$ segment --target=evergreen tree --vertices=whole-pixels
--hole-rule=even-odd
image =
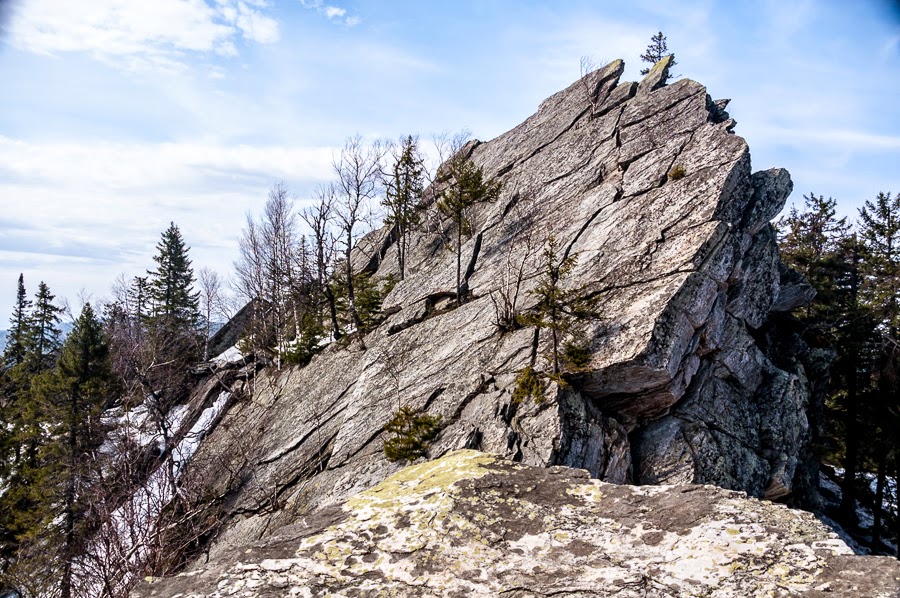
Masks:
[[[898,383],[900,368],[900,351],[898,347],[900,324],[900,228],[900,195],[892,198],[890,193],[880,192],[873,201],[867,200],[860,210],[860,237],[866,249],[866,283],[863,287],[864,294],[877,318],[881,337],[880,349],[875,371],[877,386],[868,416],[875,432],[875,440],[872,446],[872,455],[877,472],[877,477],[873,531],[873,545],[879,549],[882,520],[882,505],[890,460],[898,460],[898,413],[900,409],[900,389]]]
[[[127,309],[133,316],[137,322],[142,322],[151,314],[148,304],[150,300],[149,281],[148,277],[135,276],[126,294],[127,305]]]
[[[532,313],[520,317],[522,323],[551,331],[551,356],[554,376],[558,376],[563,370],[564,365],[574,368],[582,367],[589,356],[585,348],[571,340],[567,343],[562,342],[568,336],[572,336],[578,323],[597,317],[592,300],[584,298],[579,289],[565,289],[565,282],[577,264],[577,256],[566,256],[560,249],[557,239],[552,235],[547,239],[537,286],[530,293],[539,300]]]
[[[61,343],[60,316],[64,309],[53,303],[55,297],[50,291],[48,286],[42,281],[39,285],[35,299],[27,348],[27,359],[30,371],[36,374],[52,368]]]
[[[72,568],[87,537],[86,514],[89,508],[90,491],[97,450],[104,438],[100,416],[112,398],[115,388],[111,366],[109,349],[102,326],[90,304],[86,304],[61,350],[57,368],[53,376],[48,377],[41,392],[54,410],[55,442],[48,449],[59,469],[51,480],[47,495],[52,498],[54,530],[58,542],[61,567],[60,582],[60,597],[67,598],[76,595]]]
[[[832,322],[837,315],[832,313],[836,303],[836,271],[843,267],[836,262],[838,248],[848,234],[850,227],[845,218],[836,218],[836,200],[811,193],[804,197],[805,205],[802,212],[795,207],[778,222],[782,260],[786,265],[801,273],[817,292],[816,299],[806,307],[804,318]]]
[[[443,191],[437,203],[438,210],[453,221],[456,229],[456,287],[457,303],[461,304],[465,293],[462,287],[461,267],[462,238],[471,236],[472,226],[469,214],[471,207],[480,202],[493,201],[499,196],[501,185],[499,181],[488,182],[484,180],[483,169],[470,160],[457,153],[446,165],[449,182]]]
[[[844,474],[839,512],[840,519],[847,525],[854,528],[857,523],[857,473],[859,469],[862,437],[868,427],[862,420],[866,405],[871,395],[871,373],[877,350],[876,320],[862,296],[864,248],[854,233],[842,239],[827,262],[832,264],[833,282],[829,283],[831,304],[822,307],[816,312],[828,314],[831,326],[828,331],[832,338],[833,346],[839,349],[832,367],[832,392],[827,404],[840,426],[831,427],[842,431],[843,439],[833,438],[835,444],[842,445]]]
[[[149,321],[170,332],[194,331],[200,319],[199,306],[199,293],[195,292],[193,287],[195,280],[188,253],[188,249],[177,226],[172,222],[167,230],[163,232],[154,259],[158,265],[155,271],[148,271],[149,279],[149,297],[152,303]]]
[[[646,75],[651,70],[652,66],[667,56],[672,56],[673,54],[667,50],[666,36],[660,31],[655,35],[651,37],[651,42],[647,47],[645,53],[640,57],[643,62],[650,63],[651,67],[644,68],[640,72],[641,75]],[[673,58],[670,68],[677,64]],[[672,77],[670,74],[668,78]]]
[[[24,275],[19,275],[16,301],[10,321],[10,327],[7,338],[7,342],[3,357],[4,368],[9,368],[20,364],[25,360],[27,339],[30,325],[30,314],[31,302],[27,298],[24,282]]]
[[[381,203],[388,211],[385,223],[395,228],[397,239],[397,249],[400,280],[404,280],[407,253],[409,245],[409,232],[419,221],[418,205],[424,191],[424,167],[419,153],[417,139],[408,135],[401,143],[391,172],[385,181],[385,196]]]

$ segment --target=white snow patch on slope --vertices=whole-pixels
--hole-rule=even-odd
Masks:
[[[224,365],[230,363],[234,363],[242,360],[244,356],[236,345],[227,349],[217,356],[211,359],[210,361],[219,365]]]

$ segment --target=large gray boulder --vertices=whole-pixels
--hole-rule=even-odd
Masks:
[[[828,358],[806,348],[776,311],[801,301],[805,291],[796,286],[781,294],[782,274],[771,219],[780,211],[792,187],[787,171],[775,169],[752,174],[747,143],[733,133],[735,123],[699,82],[683,79],[665,86],[664,63],[640,83],[618,82],[624,65],[618,60],[545,100],[533,117],[490,142],[473,142],[464,149],[486,174],[503,182],[501,197],[473,209],[473,235],[462,248],[468,299],[456,307],[456,261],[451,224],[431,210],[411,241],[406,276],[384,300],[385,322],[359,340],[327,346],[307,367],[265,372],[242,386],[241,393],[201,445],[186,479],[214,498],[221,524],[209,554],[262,537],[309,511],[337,503],[384,480],[401,466],[385,459],[383,426],[402,403],[441,417],[445,427],[429,451],[432,458],[466,447],[536,466],[568,465],[610,482],[640,484],[706,483],[809,506],[815,504],[815,460],[809,447],[816,431],[807,418]],[[529,328],[503,332],[496,326],[495,301],[510,279],[510,264],[525,264],[518,309],[532,309],[542,246],[551,234],[578,263],[565,284],[595,298],[599,317],[583,324],[591,361],[563,387],[552,384],[541,401],[512,402],[516,374],[530,364],[547,371],[548,335]],[[398,273],[392,234],[385,228],[366,239],[353,262],[380,277]]]
[[[856,557],[837,535],[809,513],[745,497],[743,493],[706,486],[618,486],[590,479],[588,472],[561,467],[535,468],[474,451],[456,451],[442,458],[408,468],[338,506],[319,510],[280,530],[265,541],[240,547],[176,577],[141,584],[134,598],[180,597],[187,598],[286,596],[553,596],[558,595],[636,597],[864,596],[891,598],[900,590],[900,562],[889,557]]]

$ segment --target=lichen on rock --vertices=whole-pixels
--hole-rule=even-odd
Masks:
[[[565,594],[584,596],[691,596],[728,597],[808,595],[895,597],[900,583],[900,563],[887,557],[851,557],[852,552],[834,533],[808,513],[749,498],[741,493],[708,486],[624,486],[603,483],[576,469],[530,467],[467,449],[403,470],[326,514],[277,531],[270,540],[241,548],[179,576],[141,585],[134,598],[169,596],[192,598],[220,596],[541,596]]]

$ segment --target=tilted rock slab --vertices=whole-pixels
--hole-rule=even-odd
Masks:
[[[173,578],[145,583],[132,595],[136,598],[167,598],[309,596],[532,596],[703,597],[838,596],[895,597],[900,590],[900,562],[889,557],[858,557],[830,530],[810,514],[711,486],[621,486],[591,480],[587,471],[562,467],[534,468],[475,451],[464,450],[405,469],[339,506],[322,509],[277,532],[265,542],[242,547],[196,569]]]
[[[462,447],[481,450],[538,466],[566,465],[586,469],[594,477],[617,483],[654,484],[710,483],[761,497],[790,499],[805,505],[815,502],[816,463],[809,448],[814,429],[806,413],[828,361],[784,330],[773,310],[788,311],[809,298],[801,280],[781,293],[782,274],[771,220],[781,210],[792,186],[787,171],[776,169],[752,173],[748,148],[720,101],[712,101],[703,85],[687,79],[664,85],[669,61],[664,59],[640,83],[618,82],[624,66],[618,60],[545,100],[529,120],[488,143],[472,142],[464,149],[486,174],[503,182],[499,199],[472,208],[473,235],[462,245],[467,301],[455,304],[456,261],[453,226],[429,209],[411,240],[406,276],[384,300],[385,320],[361,340],[327,346],[307,367],[262,374],[207,437],[193,461],[194,482],[207,488],[206,496],[219,497],[224,524],[210,553],[265,536],[314,508],[335,504],[378,483],[400,468],[383,457],[384,426],[401,403],[441,416],[445,426],[430,452],[432,458]],[[516,373],[531,363],[547,371],[548,336],[529,328],[504,333],[497,328],[494,300],[515,273],[509,264],[526,264],[517,309],[532,309],[542,247],[551,234],[578,264],[565,284],[597,299],[599,316],[582,330],[590,346],[590,364],[563,390],[552,384],[542,401],[511,402]],[[392,232],[385,228],[363,239],[354,264],[380,278],[398,272]]]

